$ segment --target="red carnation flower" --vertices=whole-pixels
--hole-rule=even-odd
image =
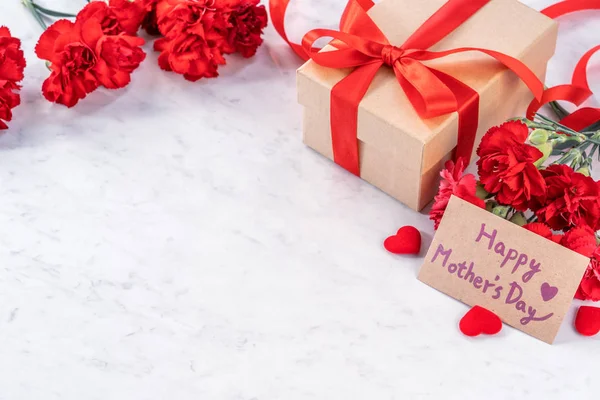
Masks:
[[[94,1],[86,5],[77,15],[77,21],[85,21],[95,17],[101,24],[103,33],[107,35],[117,35],[121,33],[125,33],[129,35],[136,35],[146,14],[145,4],[140,0],[110,0],[108,4],[101,1]]]
[[[578,289],[576,293],[575,298],[582,300],[600,301],[600,247],[595,250],[590,262]]]
[[[225,24],[220,18],[222,10],[215,5],[215,0],[159,0],[156,6],[157,22],[161,34],[168,39],[172,39],[184,34],[195,35],[204,38],[206,33],[211,31],[215,28],[214,23]]]
[[[258,5],[259,0],[242,0],[240,4],[230,12],[227,23],[228,27],[226,34],[227,39],[222,49],[226,53],[238,52],[244,57],[248,58],[254,56],[258,48],[263,42],[262,35],[268,21],[266,9],[263,5]]]
[[[218,47],[212,46],[201,37],[196,35],[180,35],[180,36],[170,40],[163,38],[157,40],[154,45],[154,49],[161,52],[158,59],[159,66],[164,70],[171,71],[184,75],[185,79],[192,81],[196,81],[204,77],[218,77],[218,66],[226,63]]]
[[[556,243],[560,243],[563,239],[563,236],[554,234],[548,225],[537,222],[533,222],[535,223],[530,223],[523,226],[526,229]]]
[[[204,77],[218,77],[218,66],[226,63],[220,49],[226,38],[218,32],[224,27],[216,27],[220,22],[214,0],[200,0],[196,1],[182,0],[161,0],[157,5],[157,16],[158,26],[161,32],[165,37],[156,41],[154,45],[155,50],[160,51],[158,62],[160,67],[165,70],[183,74],[186,80],[195,81]]]
[[[20,96],[17,91],[21,88],[18,84],[24,77],[24,69],[26,64],[21,46],[20,40],[11,36],[10,31],[5,27],[0,27],[0,130],[9,128],[4,121],[10,121],[12,118],[12,109],[20,104]]]
[[[580,226],[572,229],[563,236],[560,244],[586,257],[591,257],[596,250],[597,245],[594,231],[587,226]]]
[[[97,58],[94,52],[95,43],[87,43],[82,34],[81,21],[76,24],[66,20],[59,20],[49,27],[41,36],[35,50],[38,57],[50,62],[51,76],[44,81],[42,88],[43,94],[49,101],[59,103],[72,108],[79,100],[84,98],[98,87],[98,82],[92,71],[97,62]]]
[[[139,67],[140,63],[145,59],[146,55],[140,47],[144,44],[144,40],[138,37],[123,35],[117,36],[103,36],[98,40],[96,50],[98,57],[94,73],[100,83],[107,88],[112,89],[122,88],[129,84],[132,72]]]
[[[590,258],[590,262],[574,298],[582,300],[600,301],[600,249],[597,245],[595,234],[593,230],[587,226],[580,226],[572,229],[565,234],[561,244],[566,247],[583,255]]]
[[[537,148],[525,144],[529,132],[527,126],[520,122],[512,121],[490,129],[483,138],[477,152],[480,158],[477,163],[480,180],[484,186],[485,190],[496,195],[496,199],[500,204],[509,205],[520,211],[526,211],[533,200],[538,200],[544,197],[546,190],[545,183],[534,163],[544,155]]]
[[[553,230],[565,230],[576,226],[587,225],[595,231],[600,229],[600,187],[592,178],[576,172],[567,165],[552,165],[541,171],[547,187],[547,197],[545,203],[532,206],[539,221],[548,224]]]
[[[153,35],[159,35],[160,33],[157,22],[156,7],[159,0],[142,0],[145,12],[145,15],[143,20],[141,26],[148,34]]]
[[[442,178],[440,184],[438,193],[434,199],[434,203],[430,212],[430,218],[434,223],[434,227],[437,231],[452,194],[479,207],[485,209],[485,202],[476,196],[476,180],[473,174],[469,174],[463,175],[465,167],[463,158],[457,161],[456,165],[451,161],[447,161],[444,169],[440,174]]]
[[[155,42],[155,50],[160,51],[159,64],[162,69],[183,74],[186,79],[193,81],[206,77],[218,77],[218,67],[227,63],[222,54],[240,52],[245,58],[255,54],[257,48],[262,42],[261,34],[267,23],[266,9],[258,4],[258,0],[159,0],[156,4],[156,20],[159,31],[164,37]],[[153,10],[151,0],[148,0],[149,10]]]
[[[101,84],[110,89],[123,87],[129,83],[131,74],[145,57],[144,53],[139,47],[144,43],[143,39],[122,33],[118,35],[105,35],[100,20],[92,15],[87,19],[79,16],[75,23],[65,20],[59,20],[47,29],[42,35],[36,47],[36,53],[40,59],[44,59],[50,62],[51,75],[44,83],[42,88],[44,96],[50,101],[72,107]]]

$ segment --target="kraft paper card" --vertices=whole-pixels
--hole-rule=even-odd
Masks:
[[[570,306],[581,279],[589,263],[589,259],[508,221],[498,217],[453,195],[419,274],[418,279],[430,286],[471,306],[479,305],[495,313],[506,323],[547,343],[552,343]]]

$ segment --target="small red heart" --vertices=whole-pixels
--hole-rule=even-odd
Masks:
[[[384,242],[385,249],[390,252],[396,254],[419,254],[421,246],[421,235],[418,229],[412,226],[404,226],[398,230],[396,235],[388,237]]]
[[[459,326],[462,333],[467,336],[477,336],[480,334],[494,335],[501,331],[502,327],[502,321],[496,314],[482,307],[476,305],[467,312],[460,321]]]
[[[600,308],[588,306],[581,306],[578,311],[576,316],[575,325],[576,329],[581,335],[588,336],[593,336],[600,333]]]

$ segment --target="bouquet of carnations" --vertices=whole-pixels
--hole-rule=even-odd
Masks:
[[[597,233],[600,228],[600,183],[590,176],[593,158],[600,158],[600,131],[578,132],[538,115],[535,120],[519,119],[511,120],[500,126],[491,128],[484,136],[477,151],[479,158],[477,163],[479,182],[473,174],[464,174],[465,166],[462,160],[447,162],[446,167],[441,173],[442,180],[430,214],[437,230],[451,195],[455,195],[498,216],[590,258],[590,263],[576,294],[576,299],[600,301],[600,240]]]
[[[77,15],[47,9],[32,0],[21,0],[44,29],[35,49],[36,55],[45,61],[51,75],[43,82],[42,91],[44,97],[50,101],[71,107],[101,86],[110,89],[123,88],[130,83],[132,74],[147,56],[141,47],[146,43],[137,33],[143,27],[149,34],[163,36],[154,42],[154,49],[160,52],[158,63],[163,70],[176,72],[191,81],[218,76],[218,67],[227,63],[223,55],[237,53],[246,58],[252,57],[263,42],[262,33],[267,24],[267,14],[264,6],[258,4],[260,0],[122,0],[90,1]],[[19,91],[25,63],[19,40],[11,36],[7,28],[0,26],[0,130],[8,128],[3,121],[11,121],[12,115],[11,110],[20,103]],[[60,18],[47,28],[46,20]]]

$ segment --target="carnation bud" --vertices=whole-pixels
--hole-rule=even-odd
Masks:
[[[541,145],[547,142],[549,138],[549,133],[547,130],[541,129],[536,129],[529,135],[529,140],[532,144],[537,145]]]
[[[511,208],[510,206],[505,206],[497,205],[499,206],[494,207],[492,211],[493,214],[498,216],[504,219],[506,219]]]
[[[576,172],[584,175],[589,177],[591,174],[589,166],[588,167],[587,165],[582,167],[577,170],[576,171]]]
[[[480,182],[478,182],[476,186],[476,197],[480,198],[480,199],[484,200],[489,196],[489,192],[486,191],[482,183]]]
[[[523,226],[527,224],[527,220],[523,214],[522,212],[517,212],[519,213],[515,213],[510,219],[510,223],[511,222],[519,226]]]
[[[538,168],[548,159],[551,154],[553,150],[553,147],[551,143],[546,142],[539,145],[535,146],[537,148],[543,153],[542,157],[535,162],[534,165]]]

